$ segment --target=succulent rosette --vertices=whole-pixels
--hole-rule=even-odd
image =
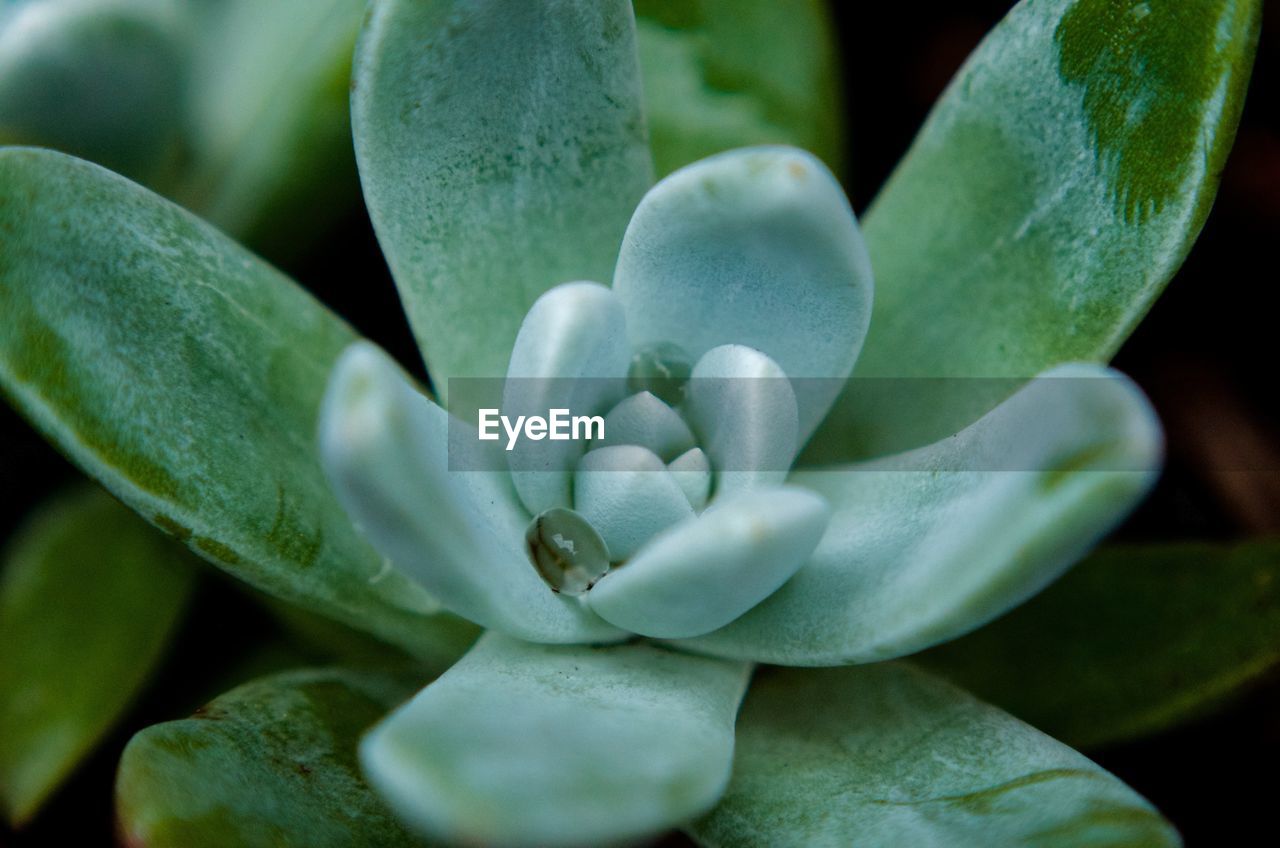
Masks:
[[[376,724],[358,747],[362,773],[397,817],[420,835],[472,844],[606,844],[682,827],[702,844],[1175,844],[1178,836],[1149,803],[1084,756],[917,667],[893,661],[967,633],[1024,601],[1065,572],[1143,498],[1161,465],[1162,430],[1136,385],[1104,364],[1176,268],[1200,225],[1237,118],[1257,4],[1198,3],[1191,23],[1164,9],[1122,20],[1088,0],[1021,3],[969,61],[860,228],[839,182],[817,157],[785,145],[741,148],[702,159],[653,184],[631,4],[620,0],[376,0],[359,37],[352,84],[352,125],[366,202],[432,380],[430,392],[289,280],[197,218],[116,175],[61,154],[24,148],[2,151],[0,380],[16,403],[77,462],[152,522],[258,588],[379,636],[446,671]],[[504,411],[569,407],[604,420],[600,440],[489,451],[476,437],[467,383],[500,381]],[[127,754],[119,784],[126,828],[146,843],[147,762]],[[1141,35],[1135,48],[1080,35],[1080,28]],[[1206,83],[1189,94],[1177,69],[1193,54]],[[1096,66],[1114,67],[1122,85],[1084,80]],[[475,628],[486,632],[451,666]],[[1156,124],[1167,144],[1143,147]]]

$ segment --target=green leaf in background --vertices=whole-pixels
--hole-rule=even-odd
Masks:
[[[97,162],[171,197],[232,235],[278,258],[288,258],[358,203],[359,192],[350,133],[349,86],[353,48],[364,14],[365,0],[217,0],[21,0],[0,11],[0,143],[50,147]]]
[[[1107,359],[1115,352],[1180,265],[1206,218],[1238,121],[1258,33],[1260,0],[1200,0],[1122,4],[1106,0],[1024,0],[982,43],[939,102],[909,152],[863,219],[877,285],[874,319],[854,377],[805,458],[812,463],[882,453],[922,444],[956,431],[997,402],[998,382],[974,385],[957,400],[926,390],[869,401],[867,378],[1027,377],[1057,362]]]
[[[1264,542],[1231,547],[1206,544],[1116,547],[1099,552],[1054,586],[1008,616],[964,638],[921,655],[920,662],[1069,744],[1090,748],[1163,729],[1201,713],[1246,688],[1280,665],[1280,543]]]
[[[784,147],[742,148],[702,160],[655,185],[639,204],[626,230],[613,279],[613,289],[625,311],[626,336],[636,351],[674,343],[698,370],[710,364],[698,362],[710,349],[723,345],[743,345],[769,357],[793,382],[799,413],[799,441],[789,447],[785,459],[770,466],[779,470],[789,468],[796,449],[815,431],[854,365],[869,323],[874,323],[874,282],[867,251],[844,191],[826,166],[806,152]],[[714,464],[725,460],[708,450]],[[763,378],[763,372],[749,371],[751,378]]]
[[[360,752],[368,777],[400,815],[427,834],[474,844],[527,845],[602,845],[655,834],[709,808],[723,791],[732,762],[734,718],[750,674],[746,665],[681,654],[642,644],[608,647],[532,645],[490,631],[460,663],[385,720],[366,739]]]
[[[355,207],[359,195],[351,139],[349,108],[352,53],[365,10],[366,0],[223,0],[204,9],[199,37],[194,42],[190,92],[190,145],[193,162],[175,199],[226,231],[260,248],[265,244],[274,255],[310,237],[314,238],[341,213]]]
[[[802,0],[780,4],[777,0],[637,0],[638,45],[645,89],[645,106],[656,169],[659,176],[715,153],[737,147],[767,144],[784,144],[803,148],[819,156],[838,174],[844,154],[839,59],[827,0]]]
[[[53,147],[87,158],[136,179],[163,187],[172,179],[182,157],[188,19],[184,5],[166,0],[44,0],[40,2],[5,3],[0,9],[0,145],[27,144]]]
[[[414,0],[376,0],[357,51],[351,112],[365,200],[439,396],[446,398],[449,376],[503,377],[521,321],[537,297],[556,284],[578,280],[609,283],[623,232],[652,175],[644,124],[631,4],[625,0],[525,0],[519,3],[479,0],[421,3]]]
[[[97,166],[54,152],[12,148],[0,151],[0,383],[19,410],[87,472],[153,523],[182,540],[203,556],[258,588],[380,636],[427,658],[456,651],[458,619],[440,614],[426,593],[392,571],[354,530],[321,473],[314,440],[319,400],[338,352],[356,337],[350,329],[295,284],[188,212]]]
[[[158,665],[194,586],[194,558],[96,487],[67,494],[39,509],[8,546],[0,574],[0,810],[9,822],[17,826],[29,819],[122,714]]]
[[[979,848],[1020,845],[1048,848],[1088,846],[1172,846],[1181,843],[1176,833],[1144,799],[1085,757],[1014,718],[907,664],[883,664],[843,669],[760,672],[739,715],[733,778],[721,804],[687,829],[702,845],[771,848],[821,846]]]
[[[117,815],[125,843],[140,848],[334,848],[357,845],[389,847],[418,845],[393,819],[360,776],[355,754],[360,735],[413,690],[395,678],[336,669],[288,672],[250,682],[212,701],[190,718],[156,725],[139,732],[126,747],[117,777]]]

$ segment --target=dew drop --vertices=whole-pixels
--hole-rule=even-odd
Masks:
[[[609,569],[609,553],[606,545],[598,533],[585,518],[573,510],[562,508],[552,508],[541,513],[531,522],[526,534],[527,549],[532,563],[539,574],[553,591],[578,596],[590,589]]]
[[[638,351],[633,355],[628,373],[628,389],[634,393],[648,391],[671,406],[676,406],[683,401],[687,382],[691,374],[692,366],[690,358],[683,349],[672,343],[664,342],[651,345]]]

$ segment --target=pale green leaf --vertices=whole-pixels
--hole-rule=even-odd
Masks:
[[[352,527],[321,473],[314,436],[320,400],[329,370],[342,348],[355,338],[352,331],[300,288],[203,222],[147,191],[98,167],[51,151],[10,148],[0,151],[0,383],[20,410],[74,461],[135,510],[221,567],[261,589],[386,638],[429,658],[459,625],[421,590],[389,570]]]
[[[124,712],[159,663],[194,586],[194,558],[96,487],[65,495],[39,509],[9,545],[0,570],[0,809],[11,823],[20,824],[31,816]]]
[[[1072,745],[1094,747],[1156,731],[1200,714],[1264,679],[1280,664],[1280,544],[1262,541],[1233,547],[1205,544],[1125,546],[1101,550],[1054,586],[1008,616],[964,638],[921,655],[920,662]]]
[[[827,0],[800,0],[781,4],[775,0],[637,0],[638,44],[644,79],[645,105],[657,170],[661,175],[710,155],[737,147],[764,144],[787,144],[812,151],[838,172],[843,158],[842,114],[837,47]]]
[[[401,828],[360,776],[356,753],[360,735],[413,690],[396,678],[336,669],[286,672],[245,684],[201,707],[192,718],[155,725],[135,735],[123,754],[117,778],[117,816],[125,844],[141,848],[321,848],[358,845],[409,846],[420,844]]]
[[[731,343],[755,348],[774,360],[790,378],[807,378],[808,390],[799,395],[801,443],[822,419],[856,361],[872,312],[873,280],[867,253],[847,198],[830,171],[810,154],[789,147],[739,149],[702,160],[667,177],[646,194],[626,230],[614,278],[614,289],[625,307],[629,339],[638,351],[675,344],[692,363],[714,347]]]
[[[1180,845],[1178,834],[1148,802],[1087,758],[1020,721],[909,665],[895,663],[845,669],[765,671],[754,682],[739,719],[733,778],[723,800],[711,814],[687,828],[701,844],[718,848],[843,848],[854,845],[864,848],[984,848],[1021,845],[1054,848],[1121,846],[1144,848]]]
[[[794,473],[789,481],[825,496],[834,511],[828,530],[809,562],[780,590],[725,628],[688,642],[692,647],[717,654],[787,665],[828,665],[877,661],[902,656],[964,634],[1033,596],[1078,560],[1138,502],[1153,483],[1161,461],[1162,435],[1150,405],[1133,383],[1100,365],[1067,365],[1047,372],[967,429],[953,437],[900,456],[825,470]]]
[[[908,154],[863,219],[877,283],[875,314],[857,370],[806,460],[831,461],[913,447],[952,434],[999,401],[1000,384],[978,382],[948,398],[952,383],[899,385],[892,403],[867,399],[872,386],[858,378],[1025,378],[1061,361],[1109,359],[1138,322],[1181,263],[1204,222],[1235,133],[1258,34],[1260,0],[1186,0],[1182,2],[1117,3],[1112,0],[1023,0],[984,41],[942,97]]]
[[[710,496],[713,482],[713,476],[709,460],[703,450],[695,447],[671,461],[667,466],[678,483],[696,512],[700,512],[706,505]]]
[[[595,448],[583,456],[573,476],[573,489],[576,509],[598,532],[608,549],[610,559],[616,563],[628,560],[646,545],[654,535],[675,524],[694,517],[694,512],[678,481],[657,455],[645,448],[632,445]]]
[[[482,445],[440,407],[415,388],[386,354],[367,342],[351,346],[335,366],[320,418],[320,441],[325,471],[344,508],[386,559],[389,569],[418,581],[448,609],[479,624],[531,641],[560,643],[606,641],[624,636],[573,599],[556,594],[543,582],[528,555],[524,538],[531,517],[520,503],[508,471],[471,470],[467,454],[451,450]],[[452,429],[461,437],[450,439]]]
[[[570,409],[574,414],[603,415],[624,395],[624,378],[631,358],[622,306],[611,290],[597,283],[573,282],[559,285],[540,296],[521,323],[502,388],[500,413],[515,421],[520,416],[544,416],[553,408]],[[558,444],[520,440],[505,445],[516,490],[531,514],[571,505],[571,473],[584,445],[573,439]],[[456,416],[460,398],[454,394]],[[500,442],[510,438],[500,434]]]
[[[718,497],[705,512],[662,531],[624,564],[605,575],[585,596],[586,603],[604,619],[631,632],[657,638],[679,638],[704,634],[727,624],[771,594],[805,564],[822,537],[830,512],[824,500],[806,489],[782,486],[753,488]]]
[[[356,55],[352,115],[360,173],[372,219],[439,394],[447,397],[449,376],[502,377],[520,324],[535,298],[554,285],[579,279],[608,283],[626,223],[650,181],[651,167],[644,127],[631,5],[623,0],[528,0],[518,3],[472,0],[424,3],[413,0],[375,0]]]
[[[382,791],[397,812],[424,833],[474,844],[531,845],[598,845],[659,832],[709,808],[723,791],[732,762],[734,717],[747,682],[747,668],[741,664],[684,655],[640,644],[607,648],[537,646],[488,633],[465,659],[376,728],[362,745],[362,759],[372,784]]]
[[[592,446],[605,447],[620,445],[635,445],[648,449],[668,463],[687,453],[696,449],[696,440],[684,418],[670,406],[649,391],[641,391],[631,395],[613,408],[604,418],[604,437],[592,442]]]
[[[793,384],[777,363],[756,349],[738,344],[726,344],[707,351],[695,365],[686,388],[685,414],[701,439],[715,476],[716,497],[758,486],[776,485],[784,482],[798,449],[799,405]]]

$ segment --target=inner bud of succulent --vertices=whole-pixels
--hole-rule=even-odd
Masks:
[[[797,445],[797,403],[789,380],[776,363],[760,351],[740,345],[725,345],[708,350],[694,366],[685,351],[670,343],[644,348],[631,358],[627,386],[630,393],[603,415],[603,430],[578,457],[570,479],[558,484],[562,506],[540,512],[529,530],[530,554],[536,568],[554,591],[582,595],[611,569],[623,565],[660,532],[698,517],[715,494],[725,495],[783,483]],[[590,563],[577,560],[578,551],[592,551]],[[546,526],[556,527],[560,537],[547,536]]]
[[[674,524],[697,515],[709,502],[713,485],[712,466],[679,408],[692,370],[689,357],[675,344],[659,344],[637,353],[632,359],[627,385],[631,393],[604,415],[604,437],[591,442],[574,469],[572,507],[543,510],[531,523],[526,535],[531,562],[553,591],[566,594],[583,594],[612,567],[620,565],[654,535]]]

